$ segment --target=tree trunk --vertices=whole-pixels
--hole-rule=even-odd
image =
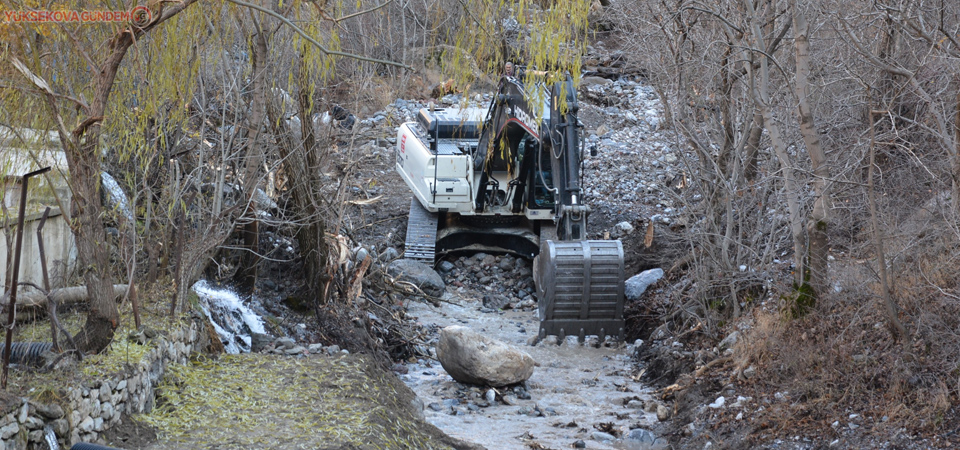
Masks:
[[[960,90],[958,90],[956,101],[954,151],[952,157],[952,171],[951,210],[954,215],[953,217],[955,221],[960,217]]]
[[[240,232],[243,239],[241,261],[240,259],[239,268],[234,278],[239,290],[244,293],[249,294],[253,292],[256,282],[260,258],[258,241],[259,235],[259,222],[256,218],[256,212],[253,207],[249,208],[245,218],[246,223],[243,224]],[[252,204],[252,199],[253,193],[248,194],[248,204]]]
[[[795,92],[798,98],[798,107],[800,131],[810,158],[813,171],[813,179],[812,183],[814,194],[813,208],[806,227],[808,238],[809,284],[818,295],[826,292],[829,279],[827,267],[829,247],[827,232],[829,216],[829,197],[827,183],[830,173],[815,124],[812,109],[809,102],[810,53],[808,35],[809,28],[802,12],[798,9],[796,0],[791,0],[795,33],[794,41],[796,56]]]
[[[79,152],[68,150],[67,155],[70,167],[70,186],[72,190],[73,230],[77,247],[77,255],[80,268],[86,283],[90,304],[86,322],[83,329],[75,338],[80,350],[90,353],[98,353],[110,343],[119,324],[119,312],[113,296],[113,280],[110,264],[109,247],[103,244],[106,240],[105,230],[101,218],[104,212],[100,197],[100,160],[98,148],[99,134],[99,125],[95,125],[95,129],[86,133],[86,141],[80,145]]]
[[[318,295],[317,302],[321,304],[325,303],[324,286],[329,277],[327,270],[326,224],[321,215],[321,202],[316,189],[320,182],[317,177],[320,172],[320,160],[319,149],[313,127],[310,93],[310,81],[304,63],[303,55],[298,55],[295,70],[298,92],[298,114],[301,119],[302,144],[287,139],[279,145],[284,160],[289,161],[287,168],[291,173],[290,179],[295,180],[291,189],[291,198],[300,215],[303,224],[297,232],[297,238],[300,248],[307,288]],[[280,125],[273,113],[270,118],[271,124]],[[277,136],[288,136],[278,129]]]
[[[268,41],[271,35],[267,35],[261,23],[254,21],[255,34],[252,38],[253,49],[251,62],[252,66],[253,98],[250,119],[247,125],[246,147],[248,155],[259,155],[259,145],[265,114],[266,104],[267,80],[272,79],[268,63]],[[245,167],[243,178],[245,186],[250,187],[244,191],[247,203],[241,220],[245,222],[242,228],[243,252],[234,280],[243,293],[251,293],[255,284],[259,260],[258,251],[258,230],[257,215],[252,201],[257,184],[251,182],[260,169],[258,162],[261,158],[257,157],[249,160]]]
[[[745,145],[744,178],[749,182],[755,181],[759,171],[758,166],[760,143],[764,126],[762,112],[756,111],[754,115],[754,119],[750,127],[750,131]]]
[[[872,110],[869,114],[870,120],[870,141],[868,175],[868,199],[872,232],[872,236],[877,257],[878,271],[881,283],[881,296],[883,303],[883,307],[887,320],[888,326],[894,339],[908,338],[907,332],[898,317],[896,304],[893,299],[887,272],[882,235],[880,228],[877,211],[876,193],[874,179],[876,145],[874,112]],[[904,345],[905,352],[910,352],[910,345]]]
[[[762,114],[764,124],[769,133],[772,145],[780,163],[783,175],[785,195],[789,213],[791,233],[793,238],[794,256],[794,280],[797,288],[801,290],[806,283],[806,261],[804,257],[806,253],[806,245],[799,199],[800,191],[792,161],[787,150],[787,143],[783,140],[779,127],[774,120],[769,94],[770,78],[768,56],[761,56],[759,66],[759,86],[752,86],[756,103]],[[751,0],[744,0],[743,4],[752,16],[751,29],[757,48],[766,48],[760,26],[756,20],[756,13]],[[753,66],[748,64],[748,71],[753,72]],[[749,57],[744,60],[749,61]]]
[[[108,52],[93,81],[93,95],[80,126],[70,134],[65,132],[62,119],[51,100],[52,116],[61,124],[58,130],[70,172],[69,183],[72,194],[72,219],[71,228],[75,239],[79,267],[86,284],[90,303],[87,321],[75,339],[80,351],[97,354],[109,345],[119,324],[119,311],[114,300],[113,279],[104,225],[101,220],[104,214],[100,193],[101,154],[99,145],[101,133],[100,125],[104,117],[118,70],[127,51],[137,39],[161,23],[182,11],[198,0],[183,0],[162,13],[159,9],[153,22],[141,28],[130,26],[119,31],[105,46]]]

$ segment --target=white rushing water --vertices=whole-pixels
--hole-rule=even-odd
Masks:
[[[134,218],[133,213],[126,195],[115,179],[104,170],[101,174],[102,185],[105,189],[107,196],[108,206],[118,209],[126,219],[128,224],[134,224]]]
[[[60,450],[59,444],[57,438],[53,429],[50,425],[44,426],[44,437],[47,444],[50,450]]]
[[[251,333],[266,334],[262,318],[249,308],[234,291],[226,288],[215,287],[205,280],[200,280],[192,288],[197,294],[201,301],[201,305],[204,311],[210,319],[224,344],[226,352],[233,354],[250,351],[252,339]]]

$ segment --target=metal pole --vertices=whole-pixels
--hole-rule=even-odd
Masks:
[[[2,380],[0,380],[0,387],[5,390],[7,386],[8,372],[11,351],[12,337],[12,332],[14,327],[15,313],[15,306],[18,284],[19,273],[26,209],[28,184],[29,178],[50,171],[50,166],[24,175],[23,174],[21,184],[21,196],[19,209],[18,226],[15,247],[15,254],[10,286],[10,300],[8,306],[8,320],[3,358],[3,363]]]
[[[56,312],[57,306],[54,300],[50,294],[51,289],[45,255],[45,251],[42,231],[51,209],[48,205],[45,210],[39,222],[36,233],[41,267],[43,279],[43,287],[46,292],[48,308],[51,325],[51,337],[54,351],[59,353],[60,349],[58,342],[57,333],[58,324]]]

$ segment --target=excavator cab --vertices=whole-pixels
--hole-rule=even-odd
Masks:
[[[536,156],[540,162],[531,174],[533,190],[531,208],[544,209],[553,209],[557,205],[553,193],[554,190],[552,169],[550,161],[550,155],[545,153],[538,147]]]

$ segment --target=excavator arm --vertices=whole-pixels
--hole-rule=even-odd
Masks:
[[[551,90],[549,130],[545,138],[551,153],[552,174],[557,198],[557,209],[556,213],[558,225],[557,236],[561,241],[586,239],[586,220],[590,208],[582,203],[583,197],[580,184],[581,153],[580,126],[577,116],[579,109],[575,88],[571,76],[567,74],[566,79],[553,85]]]
[[[494,170],[503,170],[504,165],[514,178],[513,213],[520,212],[524,205],[531,206],[536,200],[533,193],[537,184],[551,192],[556,240],[541,238],[539,254],[534,262],[534,275],[539,302],[540,328],[539,336],[575,334],[582,340],[587,335],[624,337],[624,278],[623,249],[620,241],[602,240],[587,240],[586,220],[591,209],[583,203],[584,197],[581,183],[582,147],[578,117],[579,105],[573,80],[569,75],[547,88],[542,85],[526,88],[516,78],[504,77],[491,104],[480,138],[476,166],[482,172],[477,194],[477,210],[481,212],[493,188],[487,184]],[[532,106],[535,100],[544,102],[538,111]],[[521,143],[523,139],[523,156],[518,155]],[[519,160],[519,167],[510,166]]]
[[[537,182],[551,193],[552,199],[548,202],[554,209],[556,220],[556,235],[560,241],[586,239],[586,219],[590,209],[582,203],[583,197],[580,184],[581,151],[580,126],[577,116],[579,106],[572,78],[567,74],[565,79],[554,84],[548,89],[541,83],[527,90],[517,78],[503,77],[500,82],[498,92],[492,99],[480,137],[475,158],[475,169],[481,172],[476,198],[476,209],[481,212],[490,197],[491,187],[488,183],[494,170],[507,170],[514,179],[515,194],[513,198],[512,211],[519,214],[524,204],[531,205],[533,187]],[[526,150],[521,157],[517,153],[522,140]],[[532,102],[542,102],[539,112]]]

